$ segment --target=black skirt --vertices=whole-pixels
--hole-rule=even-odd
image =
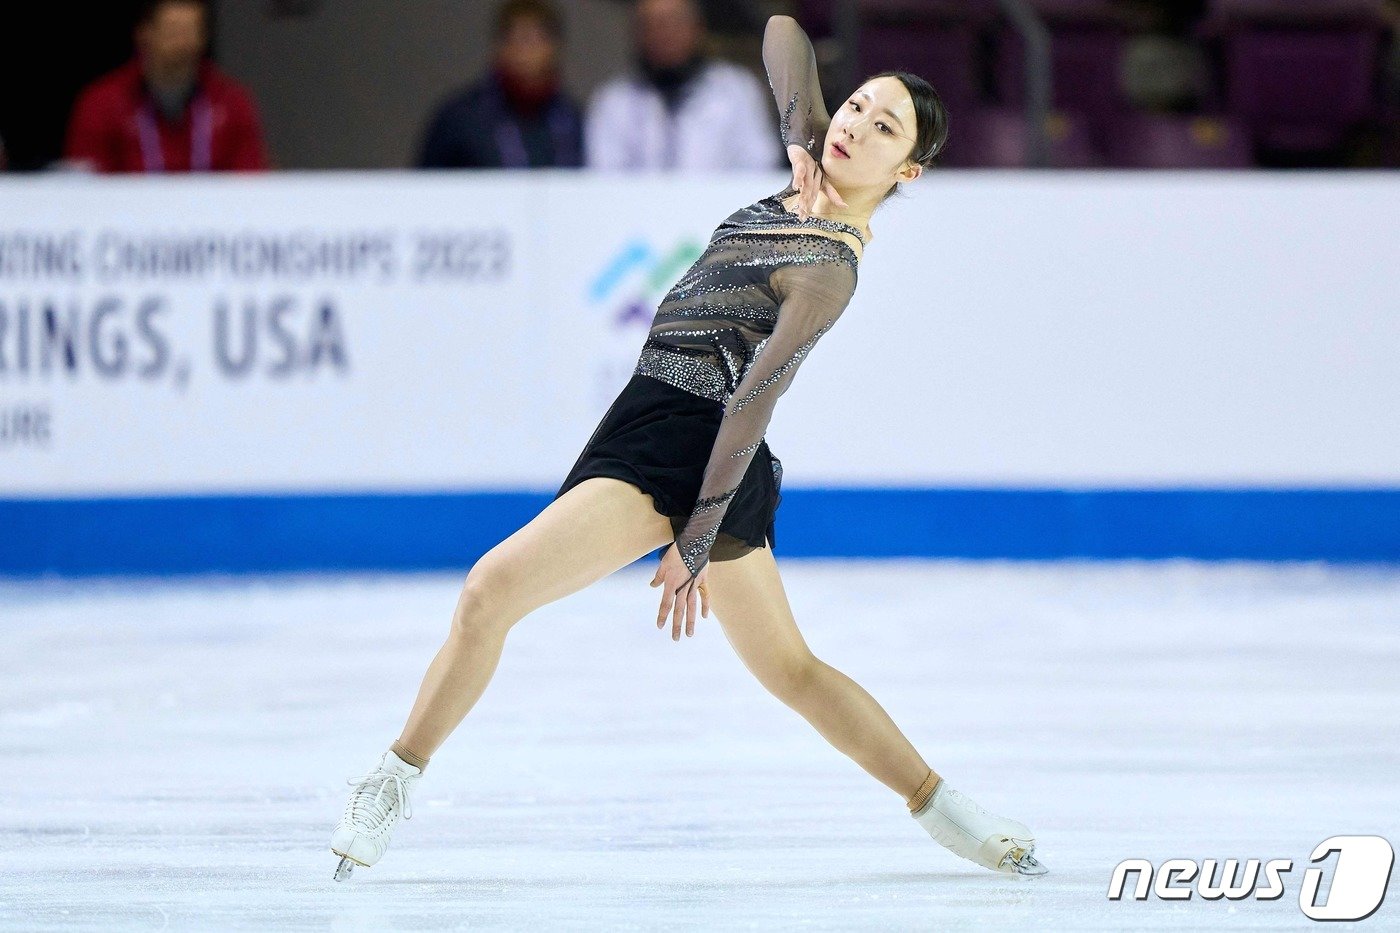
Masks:
[[[556,494],[555,499],[586,478],[604,476],[627,481],[650,495],[657,512],[670,518],[674,534],[679,534],[692,514],[724,412],[723,403],[698,396],[646,375],[634,374],[605,414]],[[736,493],[722,519],[709,559],[713,561],[732,560],[774,541],[775,513],[780,500],[781,464],[763,441],[758,447]]]

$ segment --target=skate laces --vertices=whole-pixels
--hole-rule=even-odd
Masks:
[[[346,778],[348,784],[357,786],[349,805],[350,817],[354,823],[367,831],[373,831],[375,823],[380,823],[387,818],[395,802],[394,795],[385,793],[393,786],[401,805],[404,819],[412,819],[412,808],[405,777],[380,767],[363,776]]]

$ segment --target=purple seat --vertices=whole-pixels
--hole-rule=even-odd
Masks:
[[[981,32],[992,24],[997,16],[996,0],[863,0],[860,5],[862,23],[858,59],[861,77],[884,70],[903,69],[919,75],[932,83],[951,112],[981,104]]]
[[[1130,26],[1118,7],[1102,0],[1031,0],[1046,23],[1051,37],[1052,107],[1079,112],[1086,118],[1096,145],[1105,146],[1114,117],[1129,106],[1121,91],[1120,70]],[[996,83],[1000,98],[1007,106],[1022,107],[1025,102],[1025,47],[1020,35],[1006,25],[998,34],[996,62]]]
[[[1375,32],[1359,31],[1285,34],[1271,31],[1245,33],[1232,37],[1227,43],[1227,99],[1231,109],[1253,123],[1265,145],[1286,149],[1319,149],[1338,145],[1349,126],[1367,117],[1372,107],[1380,37]]]
[[[1385,0],[1211,0],[1207,17],[1208,23],[1218,25],[1233,23],[1274,23],[1286,25],[1356,25],[1384,23],[1383,8]]]
[[[1121,24],[1125,22],[1120,5],[1112,0],[1031,0],[1030,5],[1041,17],[1049,21],[1098,22],[1104,24]]]
[[[1023,111],[999,107],[987,107],[950,115],[950,135],[941,164],[951,167],[1001,167],[1006,168],[1025,167],[1028,136],[1027,120]],[[1051,168],[1090,168],[1100,166],[1105,162],[1094,145],[1085,120],[1081,115],[1066,111],[1052,111],[1047,118]]]
[[[891,69],[907,70],[931,82],[951,114],[980,104],[978,73],[978,36],[975,28],[968,25],[898,26],[873,24],[864,26],[861,31],[858,59],[860,78]]]
[[[998,0],[858,0],[858,7],[863,18],[870,20],[902,20],[909,21],[919,19],[967,19],[985,21],[995,18],[999,9]]]
[[[858,0],[859,15],[864,23],[923,22],[978,19],[987,21],[996,17],[999,8],[997,0]],[[813,37],[831,35],[835,28],[834,0],[795,0],[795,16],[806,31]]]
[[[1227,107],[1248,123],[1258,143],[1270,149],[1299,152],[1337,148],[1355,125],[1376,115],[1379,60],[1384,29],[1369,0],[1293,0],[1287,4],[1263,3],[1258,0],[1214,0],[1209,16],[1201,23],[1200,35],[1219,43],[1224,63]]]
[[[1253,166],[1252,146],[1245,125],[1226,115],[1184,115],[1137,113],[1124,113],[1115,123],[1109,149],[1110,165],[1129,168],[1247,168]]]
[[[832,0],[796,0],[795,18],[812,39],[829,36],[833,30],[832,9]]]

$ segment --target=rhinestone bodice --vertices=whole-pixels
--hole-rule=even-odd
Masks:
[[[790,187],[735,211],[715,229],[704,252],[661,300],[635,371],[715,401],[728,402],[776,325],[780,303],[771,281],[776,271],[785,266],[845,266],[854,281],[859,261],[850,243],[820,231],[849,233],[864,243],[858,228],[825,218],[810,217],[803,221],[783,207],[782,200],[796,190]],[[827,274],[844,279],[845,272],[832,269]]]

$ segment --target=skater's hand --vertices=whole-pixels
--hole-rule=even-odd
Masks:
[[[821,164],[803,147],[796,145],[789,145],[786,150],[793,169],[792,186],[800,192],[792,210],[804,221],[809,217],[814,205],[818,191],[825,193],[831,201],[841,207],[847,207],[840,194],[829,181]]]
[[[657,628],[663,628],[668,614],[672,616],[672,641],[679,641],[683,622],[686,636],[694,636],[697,597],[700,604],[700,614],[707,618],[709,610],[709,600],[707,584],[708,561],[693,579],[681,556],[673,543],[665,552],[650,587],[662,586],[662,596],[657,619]]]

